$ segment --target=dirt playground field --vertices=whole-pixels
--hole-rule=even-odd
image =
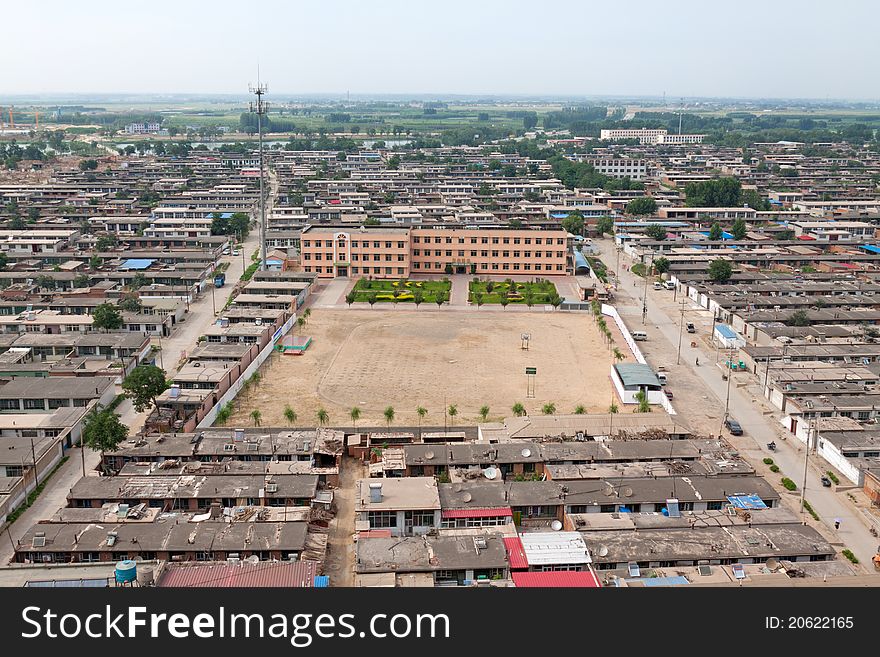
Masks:
[[[429,411],[424,424],[442,425],[444,405],[457,404],[458,412],[454,425],[478,423],[480,406],[490,406],[489,421],[509,416],[514,403],[521,402],[531,414],[540,414],[543,404],[553,401],[559,413],[571,413],[579,403],[589,412],[605,412],[611,401],[609,370],[613,359],[590,315],[583,313],[456,312],[424,310],[405,312],[346,310],[314,310],[302,333],[313,338],[310,348],[301,356],[273,354],[261,370],[261,381],[235,399],[235,412],[225,426],[252,426],[251,411],[258,408],[262,415],[261,426],[284,426],[283,409],[287,403],[297,412],[296,426],[316,426],[316,412],[323,407],[329,414],[328,426],[351,426],[349,411],[356,406],[361,410],[360,426],[385,425],[383,410],[390,405],[395,409],[394,425],[414,425],[419,421],[415,410],[421,405]],[[528,399],[525,367],[536,367],[535,398]],[[522,333],[531,334],[529,350],[520,349]]]

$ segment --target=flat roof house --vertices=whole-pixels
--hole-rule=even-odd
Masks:
[[[432,528],[439,528],[441,524],[441,508],[437,482],[433,477],[408,477],[406,478],[362,479],[357,481],[356,510],[357,528],[365,530],[386,529],[390,531],[392,536],[411,536],[425,534]]]

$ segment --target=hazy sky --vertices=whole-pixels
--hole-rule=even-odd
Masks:
[[[789,97],[874,99],[880,97],[880,39],[876,38],[878,0],[731,0],[530,1],[502,0],[385,1],[381,0],[228,0],[123,2],[106,0],[45,0],[3,4],[3,59],[0,65],[0,95],[77,92],[245,93],[259,63],[270,94],[339,93],[631,95]]]

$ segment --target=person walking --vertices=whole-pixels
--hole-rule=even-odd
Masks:
[[[834,524],[834,526],[836,530],[840,528],[841,523],[840,519],[835,519]]]

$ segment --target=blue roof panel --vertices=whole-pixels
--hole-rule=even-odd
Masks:
[[[123,270],[144,270],[149,268],[155,261],[154,259],[127,259],[119,268]]]

